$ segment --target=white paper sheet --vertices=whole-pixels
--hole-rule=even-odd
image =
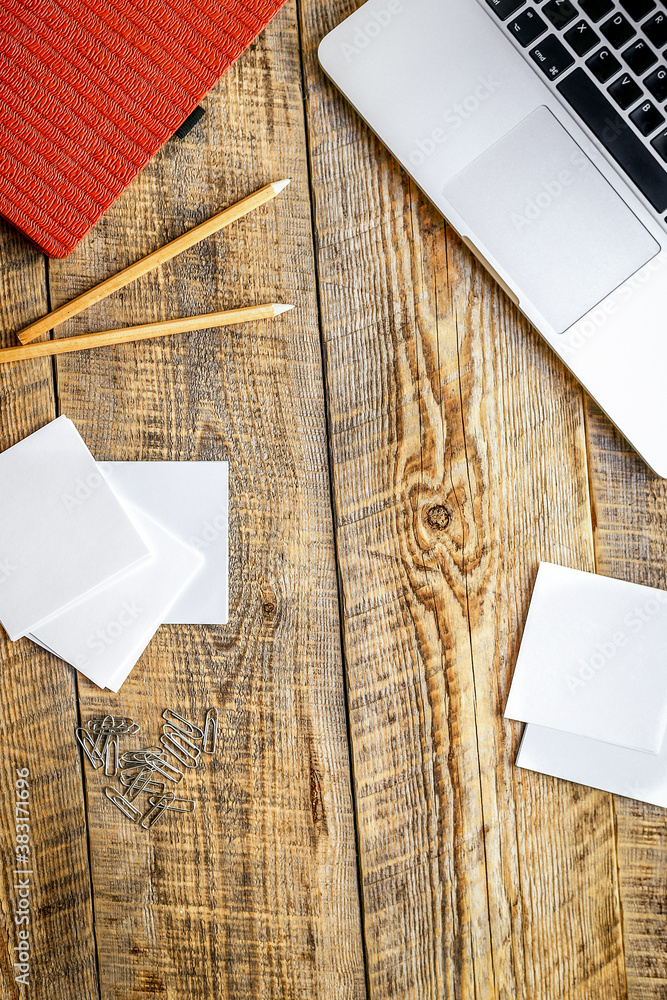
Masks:
[[[117,691],[147,646],[174,602],[202,568],[204,561],[200,554],[179,540],[138,509],[127,505],[127,510],[152,549],[153,557],[131,573],[124,575],[36,629],[31,635],[37,642],[74,666],[100,686]]]
[[[0,620],[13,641],[25,635],[42,621],[59,612],[88,592],[148,558],[148,549],[127,514],[101,474],[88,449],[70,420],[61,416],[0,455]]]
[[[667,721],[667,593],[657,590],[542,562],[538,572],[504,717],[510,718],[641,751],[657,753],[662,743]]]
[[[593,787],[667,808],[667,740],[657,755],[629,749],[547,728],[529,724],[525,728],[516,761],[517,766]]]
[[[100,462],[100,467],[118,496],[143,510],[183,541],[200,552],[204,558],[203,568],[179,598],[165,618],[165,624],[226,624],[228,620],[228,462],[191,462]]]

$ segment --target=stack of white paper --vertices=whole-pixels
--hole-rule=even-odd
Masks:
[[[107,463],[97,466],[73,424],[63,416],[0,455],[0,620],[13,641],[25,635],[71,664],[101,686],[117,691],[161,624],[215,624],[227,622],[227,523],[228,463]]]
[[[544,563],[539,569],[504,716],[527,723],[516,762],[520,766],[667,807],[667,592]]]

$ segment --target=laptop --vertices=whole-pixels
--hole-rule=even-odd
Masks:
[[[369,0],[322,40],[318,54],[324,70],[652,469],[667,476],[667,0]]]

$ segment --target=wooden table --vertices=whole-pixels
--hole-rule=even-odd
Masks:
[[[520,729],[501,715],[539,559],[667,588],[667,484],[650,473],[331,86],[316,65],[317,42],[354,7],[348,0],[291,2],[206,99],[206,120],[184,141],[168,144],[67,261],[47,261],[6,225],[0,233],[0,320],[6,345],[17,329],[272,179],[292,176],[292,186],[271,204],[62,327],[58,336],[275,299],[297,303],[297,310],[271,323],[13,365],[0,372],[0,447],[8,447],[62,412],[73,419],[98,460],[230,460],[231,620],[226,628],[162,627],[117,697],[28,642],[4,643],[0,704],[3,878],[0,899],[8,947],[1,949],[0,993],[37,1000],[247,1000],[301,1000],[655,998],[667,996],[667,831],[662,810],[513,768]],[[131,716],[154,738],[165,706],[198,720],[210,704],[219,707],[221,748],[211,764],[187,778],[198,812],[145,832],[133,826],[102,796],[103,776],[84,767],[72,735],[76,723],[100,712]],[[33,947],[30,988],[15,984],[11,962],[16,938],[13,872],[15,768],[30,771]]]

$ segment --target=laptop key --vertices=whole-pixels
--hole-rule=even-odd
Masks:
[[[614,6],[612,0],[580,0],[580,6],[584,13],[595,23],[599,21],[613,10]]]
[[[659,48],[667,43],[667,15],[661,12],[658,12],[642,25],[642,30],[653,44]]]
[[[620,0],[620,5],[629,15],[634,21],[640,21],[652,11],[656,5],[655,0]]]
[[[554,35],[549,35],[537,46],[531,50],[530,55],[548,78],[554,80],[574,63],[574,58]]]
[[[586,61],[586,64],[599,82],[604,84],[616,74],[621,68],[621,63],[610,50],[610,49],[604,46]]]
[[[627,123],[589,77],[583,69],[577,67],[557,84],[557,89],[655,209],[659,212],[667,211],[667,173]]]
[[[501,20],[506,20],[524,5],[525,0],[485,0],[488,4]]]
[[[622,57],[636,75],[640,75],[647,71],[657,61],[657,57],[647,43],[640,38],[622,53]]]
[[[667,130],[662,132],[651,141],[651,144],[656,150],[663,160],[667,161]]]
[[[661,66],[655,70],[644,80],[644,84],[655,99],[660,103],[667,101],[667,68]]]
[[[577,10],[569,0],[550,0],[542,9],[544,15],[548,17],[554,27],[559,31],[563,28],[577,17]]]
[[[599,41],[599,37],[585,20],[581,20],[564,34],[564,38],[579,56],[583,56],[593,48]]]
[[[630,114],[630,118],[644,136],[649,136],[659,128],[665,121],[665,117],[655,106],[651,101],[645,101]]]
[[[545,21],[533,10],[529,8],[521,13],[515,20],[508,22],[507,27],[510,32],[524,48],[531,44],[541,35],[546,31],[548,27]]]
[[[618,13],[601,25],[600,30],[614,48],[618,49],[632,38],[636,34],[636,30],[622,14]]]
[[[622,74],[608,89],[608,91],[620,107],[624,110],[637,102],[644,95],[641,89],[629,74]]]

